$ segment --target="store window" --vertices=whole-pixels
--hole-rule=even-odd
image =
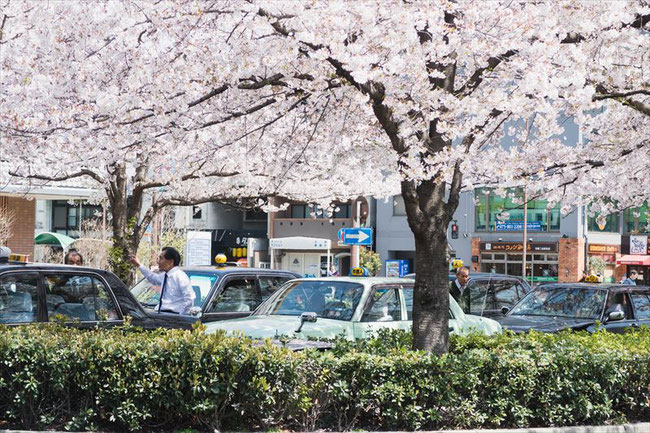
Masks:
[[[639,234],[645,234],[650,233],[650,206],[646,203],[640,207],[627,209],[624,213],[624,229],[626,233]]]
[[[86,221],[92,219],[98,219],[102,212],[101,206],[71,203],[64,200],[54,200],[52,203],[52,231],[70,236],[77,236],[80,230],[82,221]]]
[[[604,216],[596,216],[588,218],[588,231],[592,232],[596,232],[619,233],[619,223],[620,215],[617,213]]]
[[[477,189],[475,202],[476,226],[476,231],[503,231],[516,232],[523,231],[524,207],[523,192],[517,190],[513,195],[511,190],[504,198],[493,191],[485,189]],[[560,204],[549,209],[547,200],[531,200],[527,203],[529,231],[540,230],[544,232],[551,231],[560,231]]]
[[[537,253],[526,255],[526,270],[527,280],[536,283],[557,281],[558,277],[558,254],[548,254]],[[487,254],[482,254],[480,268],[481,272],[501,273],[509,275],[522,276],[523,272],[523,254],[518,254],[509,253],[507,254],[493,254],[493,259],[486,259]]]

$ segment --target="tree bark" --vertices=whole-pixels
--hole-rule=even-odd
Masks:
[[[446,353],[448,349],[449,294],[448,283],[447,248],[447,227],[457,206],[457,196],[460,192],[453,187],[446,202],[446,183],[437,183],[433,180],[428,180],[421,183],[416,187],[414,182],[402,181],[402,195],[404,199],[408,222],[415,239],[415,266],[416,280],[414,290],[413,319],[413,348],[440,354]]]
[[[121,164],[114,167],[111,173],[112,178],[106,189],[112,218],[111,222],[113,231],[113,245],[110,250],[109,259],[111,270],[123,281],[128,285],[132,285],[135,276],[128,259],[130,254],[136,254],[141,236],[137,228],[140,209],[142,202],[142,196],[130,197],[127,189],[128,181],[125,165]]]

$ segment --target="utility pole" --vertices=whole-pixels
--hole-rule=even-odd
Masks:
[[[525,281],[526,280],[527,252],[527,191],[525,186],[524,189],[524,199],[523,197],[524,205],[523,230],[523,245],[522,266],[522,275]],[[532,284],[532,272],[531,274],[531,286]]]

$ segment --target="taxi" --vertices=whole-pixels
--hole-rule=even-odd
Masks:
[[[378,330],[386,328],[408,330],[412,327],[413,293],[414,280],[388,277],[365,277],[366,271],[355,267],[349,277],[302,278],[289,281],[258,307],[256,311],[247,318],[208,323],[206,333],[214,333],[222,329],[229,333],[241,333],[252,338],[276,338],[283,337],[293,339],[326,338],[341,337],[352,340],[372,337]],[[502,331],[500,324],[492,319],[465,314],[454,299],[450,297],[449,322],[449,332],[453,334],[464,334],[475,332],[491,335]]]

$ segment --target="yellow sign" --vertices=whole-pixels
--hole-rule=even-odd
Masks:
[[[14,253],[10,254],[9,259],[11,261],[26,263],[28,262],[28,255],[22,254],[12,254]]]
[[[364,268],[360,267],[354,267],[356,268],[352,268],[350,274],[353,276],[364,276],[366,272]]]

